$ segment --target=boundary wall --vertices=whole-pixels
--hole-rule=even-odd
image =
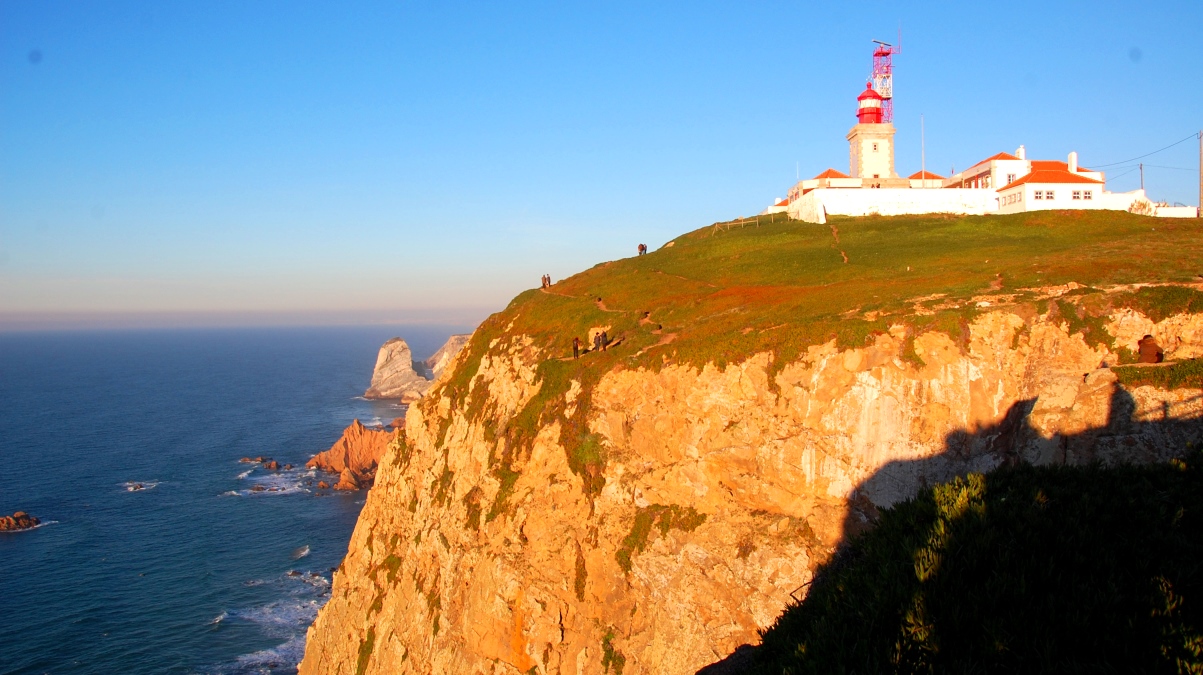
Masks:
[[[949,213],[963,215],[983,215],[996,212],[998,207],[997,193],[991,189],[956,188],[944,189],[883,188],[877,189],[834,189],[818,188],[807,193],[788,205],[788,212],[791,218],[819,224],[826,223],[826,215],[841,215],[856,216],[879,215],[887,216],[938,213]]]

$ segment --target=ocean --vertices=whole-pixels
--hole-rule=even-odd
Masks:
[[[312,455],[328,448],[354,418],[379,425],[403,413],[398,403],[363,400],[379,346],[393,335],[406,338],[418,359],[433,353],[450,334],[468,330],[463,326],[385,326],[381,327],[64,332],[0,334],[0,512],[27,511],[44,522],[37,530],[0,534],[0,673],[290,673],[303,654],[305,631],[329,593],[331,572],[341,561],[366,493],[332,493],[311,487],[319,477],[302,467]],[[261,454],[301,468],[276,473],[238,461]],[[250,492],[257,483],[277,491]]]

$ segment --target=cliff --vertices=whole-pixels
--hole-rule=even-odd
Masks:
[[[1016,463],[1132,462],[1170,457],[1198,427],[1203,413],[1203,383],[1189,364],[1203,352],[1203,296],[1193,266],[1203,247],[1192,226],[1156,220],[1158,239],[1144,239],[1151,221],[1133,216],[1049,213],[984,219],[942,217],[839,220],[829,229],[776,220],[755,228],[698,230],[651,254],[596,267],[543,291],[527,291],[480,327],[423,399],[407,411],[405,434],[389,444],[327,604],[310,631],[300,673],[691,673],[758,639],[845,535],[872,524],[877,510],[956,475]],[[1148,333],[1165,349],[1170,366],[1113,366],[1135,360],[1136,341]],[[573,359],[570,339],[606,329],[611,347]]]
[[[316,455],[307,462],[306,466],[330,473],[338,474],[341,478],[335,486],[336,489],[359,489],[371,485],[379,463],[390,442],[402,434],[402,430],[368,429],[356,419],[344,431],[343,435],[330,449]]]

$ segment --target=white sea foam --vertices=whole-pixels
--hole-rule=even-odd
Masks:
[[[295,560],[302,558],[310,554],[310,549],[309,545],[305,545],[294,550],[291,555],[292,559]]]
[[[126,491],[133,492],[147,491],[153,489],[162,483],[162,481],[128,481],[122,484]]]
[[[222,630],[224,626],[238,623],[255,625],[265,636],[283,640],[281,644],[271,648],[243,655],[231,662],[207,669],[202,672],[218,674],[265,673],[294,673],[296,664],[303,658],[306,630],[316,617],[318,611],[328,598],[329,579],[315,572],[290,571],[276,578],[244,582],[248,586],[268,585],[280,589],[280,599],[261,606],[232,609],[223,612],[210,623],[214,630]]]
[[[241,480],[247,478],[253,471],[253,469],[249,469],[239,474],[238,474],[237,478]]]

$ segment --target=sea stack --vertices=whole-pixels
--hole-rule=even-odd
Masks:
[[[454,335],[425,362],[414,362],[410,348],[404,340],[398,337],[386,341],[379,351],[370,386],[364,395],[370,399],[399,399],[404,403],[411,403],[421,398],[432,382],[419,371],[419,367],[428,372],[431,379],[436,379],[470,339],[472,334]]]
[[[423,362],[432,380],[439,377],[448,365],[472,337],[472,333],[452,335],[443,346],[430,357]]]
[[[415,370],[411,351],[407,343],[398,336],[385,342],[380,349],[370,385],[365,394],[366,399],[400,399],[407,402],[418,399],[429,386],[429,381]]]

